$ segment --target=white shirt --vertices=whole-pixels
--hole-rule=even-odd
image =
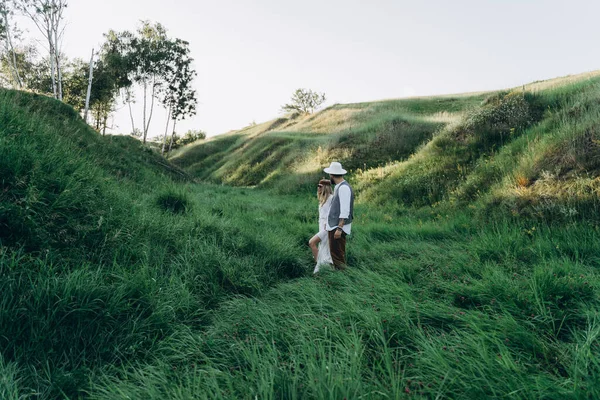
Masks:
[[[334,197],[337,192],[339,197],[340,203],[340,212],[339,219],[344,219],[348,218],[350,211],[351,191],[348,185],[341,185],[343,181],[336,185],[334,191]],[[351,235],[351,223],[344,225],[342,229],[347,235]],[[337,229],[338,225],[331,227],[327,221],[327,230],[330,231]]]

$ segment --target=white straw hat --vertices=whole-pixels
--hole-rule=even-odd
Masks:
[[[333,175],[344,175],[348,172],[347,171],[343,169],[341,163],[337,162],[331,162],[330,166],[329,167],[324,169],[324,172]]]

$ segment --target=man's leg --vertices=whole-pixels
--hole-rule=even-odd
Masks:
[[[346,265],[345,251],[346,239],[346,233],[342,231],[342,235],[339,239],[335,239],[335,230],[328,232],[329,236],[329,242],[330,250],[335,269],[341,270],[345,269]]]

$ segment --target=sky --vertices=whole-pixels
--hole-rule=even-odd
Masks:
[[[168,0],[69,0],[63,50],[68,56],[89,60],[92,48],[98,48],[107,30],[135,30],[141,19],[159,22],[167,28],[169,35],[189,41],[198,76],[195,84],[199,100],[198,115],[179,124],[178,132],[195,129],[206,131],[210,136],[279,117],[282,106],[297,88],[307,88],[327,94],[327,104],[359,102],[404,97],[503,89],[534,81],[600,69],[600,25],[597,20],[600,10],[600,0],[560,0],[453,0],[428,1],[382,0]],[[114,132],[127,133],[131,130],[127,108],[121,108],[113,118]],[[161,135],[165,130],[166,111],[157,108],[149,136]],[[141,108],[135,108],[135,118],[141,122]]]

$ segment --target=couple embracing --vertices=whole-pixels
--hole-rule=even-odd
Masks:
[[[332,162],[330,166],[323,171],[330,175],[330,180],[324,179],[319,181],[317,192],[319,203],[319,232],[308,241],[316,263],[314,273],[319,272],[321,266],[333,264],[335,269],[341,270],[346,267],[346,257],[345,253],[346,243],[346,236],[351,234],[354,206],[354,194],[352,188],[344,178],[347,172],[339,162]],[[332,191],[332,185],[336,186]]]

